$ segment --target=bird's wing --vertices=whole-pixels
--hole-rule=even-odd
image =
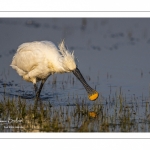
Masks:
[[[39,63],[42,59],[42,55],[39,54],[41,53],[37,50],[35,51],[34,49],[34,51],[30,49],[25,48],[23,49],[19,49],[13,58],[11,65],[14,69],[18,69],[17,68],[19,69],[16,71],[21,70],[24,72],[30,72],[32,70],[37,66],[38,66]]]

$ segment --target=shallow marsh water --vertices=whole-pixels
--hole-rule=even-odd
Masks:
[[[94,102],[89,101],[85,90],[81,84],[73,74],[58,74],[49,77],[42,91],[41,96],[42,101],[50,104],[55,111],[59,111],[60,108],[65,111],[69,109],[70,114],[73,114],[73,112],[79,110],[76,117],[79,121],[75,128],[65,129],[64,131],[93,131],[97,132],[102,131],[118,132],[116,131],[143,132],[149,132],[150,96],[150,66],[149,68],[150,60],[150,31],[149,26],[150,22],[149,18],[97,18],[72,18],[47,18],[43,19],[37,18],[26,18],[22,19],[10,18],[0,18],[0,30],[1,34],[0,39],[1,48],[0,53],[0,99],[3,100],[4,96],[10,99],[18,98],[18,96],[27,100],[27,103],[34,103],[34,92],[33,85],[22,80],[14,70],[9,66],[17,48],[21,44],[25,42],[40,40],[49,40],[53,42],[57,45],[64,38],[69,49],[69,50],[74,52],[78,60],[78,66],[88,83],[100,93],[100,98]],[[97,119],[89,118],[88,113],[94,111],[94,109],[99,109],[104,113],[99,113]],[[82,108],[80,111],[78,107],[83,105],[83,100],[87,112],[82,114]],[[95,127],[90,129],[85,130],[85,126],[87,126],[92,122]],[[135,124],[134,129],[130,128],[127,130],[126,126]],[[123,123],[120,123],[123,127],[118,124],[121,119]],[[88,116],[89,121],[84,121]],[[128,118],[128,125],[126,124],[127,120],[124,120]],[[131,118],[127,117],[130,113]],[[84,129],[82,128],[84,123]]]

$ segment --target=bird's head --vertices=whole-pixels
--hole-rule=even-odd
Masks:
[[[63,68],[64,68],[66,72],[71,72],[76,69],[76,64],[75,59],[73,53],[66,52],[66,54],[63,58],[63,64],[62,62]]]
[[[74,56],[74,52],[69,52],[66,46],[65,45],[64,39],[59,45],[58,48],[59,46],[59,51],[61,55],[62,66],[65,72],[70,72],[74,70],[75,70],[76,66],[75,57]]]

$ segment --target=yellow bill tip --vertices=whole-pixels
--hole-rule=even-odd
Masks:
[[[98,98],[99,94],[97,91],[94,91],[94,93],[88,95],[88,98],[92,101],[94,101]]]

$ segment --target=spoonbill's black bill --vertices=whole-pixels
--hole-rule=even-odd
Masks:
[[[88,94],[88,98],[93,101],[97,99],[99,95],[98,92],[90,87],[85,80],[80,71],[77,67],[73,72],[74,75],[78,78],[85,88]]]

